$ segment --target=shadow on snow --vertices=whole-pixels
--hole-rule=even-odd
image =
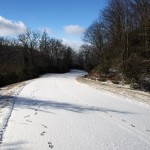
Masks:
[[[100,112],[112,112],[119,113],[130,114],[134,114],[130,112],[117,110],[109,109],[102,107],[89,106],[85,105],[80,105],[72,103],[65,103],[56,101],[48,100],[31,99],[22,97],[17,97],[15,103],[15,108],[22,108],[35,109],[35,108],[39,111],[45,112],[47,113],[51,113],[50,110],[62,110],[74,112],[78,113],[91,112],[95,112],[93,111]]]

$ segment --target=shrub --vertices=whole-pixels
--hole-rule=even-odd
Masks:
[[[99,77],[98,81],[104,82],[108,80],[105,78],[100,78]]]
[[[101,73],[105,73],[104,74],[109,72],[109,70],[110,66],[107,64],[101,64],[103,65],[98,65],[94,70]]]
[[[119,81],[116,80],[112,80],[112,83],[115,84],[119,84]]]

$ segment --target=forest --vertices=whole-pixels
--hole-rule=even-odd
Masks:
[[[136,88],[146,89],[146,90],[150,91],[150,0],[109,0],[106,7],[103,11],[99,13],[98,19],[93,22],[88,28],[85,32],[83,36],[84,45],[82,45],[80,49],[79,56],[80,64],[82,64],[84,68],[90,72],[92,70],[100,74],[101,78],[100,80],[105,80],[105,77],[117,74],[116,78],[114,82],[117,82],[121,78],[127,82],[131,84]]]
[[[95,72],[101,76],[101,80],[105,80],[106,77],[115,74],[116,80],[123,80],[131,84],[136,88],[141,88],[150,91],[150,0],[108,0],[107,4],[104,10],[99,13],[97,19],[87,28],[83,34],[82,39],[84,43],[78,51],[73,50],[72,48],[63,44],[61,40],[49,37],[46,30],[41,34],[41,33],[27,29],[26,33],[20,35],[15,39],[3,37],[0,37],[0,86],[37,77],[42,74],[47,73],[56,72],[60,73],[69,71],[71,68],[84,69],[90,73]]]
[[[29,29],[23,34],[19,35],[17,39],[9,39],[2,37],[0,39],[0,86],[4,86],[4,85],[29,79],[31,79],[37,77],[42,74],[46,73],[55,72],[61,73],[62,72],[67,72],[72,66],[72,60],[73,52],[72,48],[62,44],[62,41],[57,39],[51,38],[48,35],[46,31],[44,31],[41,35],[39,32],[31,31]]]

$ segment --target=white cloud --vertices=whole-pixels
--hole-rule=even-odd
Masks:
[[[26,27],[22,21],[15,22],[7,19],[1,16],[0,17],[0,36],[15,36],[19,34],[24,33],[26,31]]]
[[[65,33],[70,34],[80,34],[84,32],[84,28],[81,27],[77,25],[67,25],[69,26],[64,26],[64,29]]]
[[[63,44],[65,44],[71,47],[75,50],[78,50],[82,44],[82,42],[77,41],[73,40],[69,40],[64,38],[61,40],[63,40]]]

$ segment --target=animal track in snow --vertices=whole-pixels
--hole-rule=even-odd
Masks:
[[[44,131],[39,135],[44,136],[46,132]]]
[[[34,101],[33,105],[37,105],[36,101],[35,103]]]
[[[37,115],[39,113],[37,112],[36,111],[34,115]]]
[[[112,118],[112,115],[108,114],[110,118],[111,116]]]
[[[46,128],[48,127],[42,124],[41,125],[45,128]]]
[[[25,121],[32,122],[31,120],[27,120]]]
[[[126,120],[122,119],[123,122],[126,122]]]
[[[132,127],[136,127],[132,124],[131,125]]]
[[[53,142],[48,142],[49,147],[52,148],[55,146],[51,143]]]
[[[29,115],[25,116],[23,117],[26,118],[30,117],[30,115]]]
[[[150,132],[150,130],[146,129],[148,130],[145,131]]]

